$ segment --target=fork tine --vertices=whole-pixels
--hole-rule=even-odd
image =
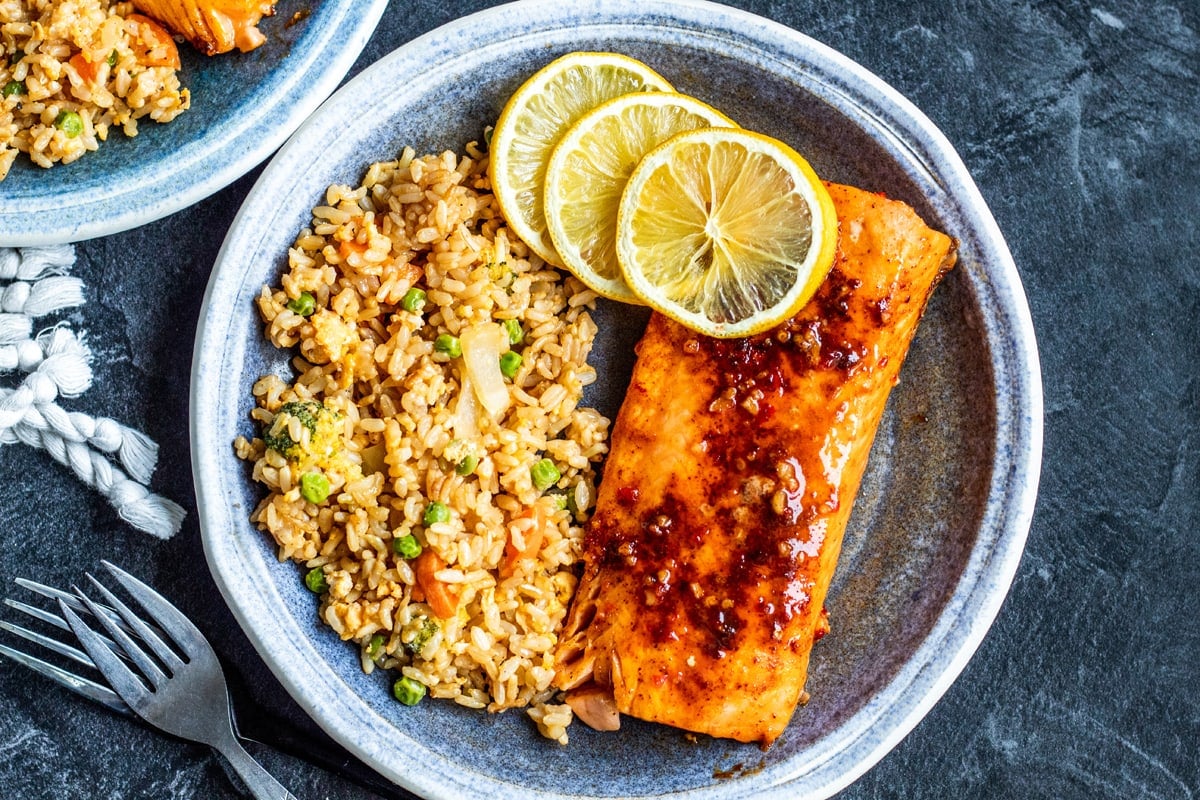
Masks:
[[[101,562],[131,596],[137,600],[159,626],[167,633],[189,658],[194,658],[211,649],[200,630],[178,609],[152,588],[110,562],[103,560]]]
[[[68,623],[60,617],[42,609],[7,597],[3,602],[10,607],[33,618],[73,635],[72,631]],[[103,634],[97,633],[97,636],[119,656],[128,660],[121,649],[113,641]]]
[[[42,584],[23,578],[15,578],[14,582],[28,590],[48,598],[64,602],[77,612],[89,614],[94,612],[76,596],[66,591]],[[95,604],[105,616],[129,632],[125,623],[114,610],[101,605]]]
[[[135,634],[143,640],[163,663],[171,674],[177,673],[183,666],[182,660],[162,640],[157,634],[118,598],[89,573],[85,573],[88,579],[103,596],[108,603],[133,630]]]
[[[104,643],[100,638],[65,602],[60,600],[60,608],[65,619],[95,664],[117,693],[131,708],[135,708],[149,698],[150,693],[128,666],[123,663]]]
[[[131,708],[112,690],[93,681],[36,658],[18,650],[0,644],[0,654],[54,681],[60,685],[86,698],[103,705],[114,711],[127,716],[131,714]]]
[[[16,625],[0,619],[0,628],[8,631],[27,640],[66,657],[82,665],[94,668],[95,664],[84,652],[70,645],[40,633]]]
[[[66,621],[51,613],[39,608],[10,598],[5,598],[5,604],[14,609],[29,616],[67,632],[71,632],[69,626]]]
[[[93,614],[139,669],[152,686],[156,688],[161,687],[168,678],[163,672],[130,637],[114,622],[101,615],[97,610]],[[97,605],[77,587],[73,586],[73,590],[89,607]],[[90,648],[85,647],[96,662],[98,667],[103,668]]]

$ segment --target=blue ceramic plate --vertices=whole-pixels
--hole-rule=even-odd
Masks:
[[[386,0],[280,0],[275,15],[259,24],[268,42],[247,54],[235,52],[207,59],[187,44],[180,44],[181,83],[191,90],[192,107],[167,125],[142,120],[137,137],[129,138],[115,131],[97,150],[71,164],[45,169],[36,166],[23,154],[19,154],[7,178],[0,183],[0,245],[42,245],[79,241],[136,227],[192,205],[230,184],[266,159],[339,84],[367,42],[387,4]]]
[[[789,29],[721,5],[683,0],[532,0],[467,17],[397,49],[349,83],[308,120],[266,169],[233,224],[209,284],[195,353],[192,392],[192,446],[204,545],[216,583],[260,653],[289,691],[332,736],[393,781],[429,798],[671,797],[827,797],[862,774],[910,731],[961,671],[993,621],[1017,567],[1033,509],[1040,461],[1042,412],[1040,375],[1029,312],[1011,256],[977,189],[952,147],[924,116],[883,82],[839,54]],[[362,675],[355,650],[317,622],[315,597],[304,589],[297,566],[277,562],[272,544],[246,520],[261,496],[229,444],[237,434],[251,435],[251,385],[264,372],[288,373],[288,356],[266,344],[252,300],[263,284],[276,282],[292,240],[330,183],[356,184],[370,160],[390,159],[406,144],[424,152],[460,148],[490,123],[523,80],[554,57],[573,50],[616,50],[645,61],[680,88],[725,111],[740,123],[787,141],[809,157],[820,175],[903,198],[960,243],[960,262],[934,295],[880,430],[828,602],[834,630],[814,650],[809,685],[812,701],[797,711],[785,735],[768,750],[702,737],[691,743],[679,731],[626,718],[619,733],[595,733],[577,722],[565,747],[541,739],[523,713],[489,715],[438,701],[407,708],[390,699],[386,675]],[[588,400],[614,415],[628,378],[632,343],[646,317],[634,307],[604,304],[596,355],[603,380]]]

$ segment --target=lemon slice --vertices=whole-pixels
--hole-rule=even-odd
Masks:
[[[720,338],[745,336],[771,328],[795,314],[815,292],[833,264],[837,233],[836,213],[829,195],[808,163],[785,143],[741,129],[709,129],[680,133],[648,154],[634,171],[622,195],[618,218],[616,251],[626,283],[648,305],[696,331]]]
[[[598,293],[625,302],[642,303],[624,282],[616,256],[615,243],[618,211],[622,191],[632,171],[646,154],[672,136],[685,131],[709,127],[736,127],[735,123],[719,111],[689,96],[664,92],[640,92],[619,96],[588,112],[567,130],[553,150],[545,174],[544,212],[551,240],[564,265]]]
[[[619,95],[637,91],[673,91],[668,82],[644,64],[626,56],[613,53],[574,52],[559,58],[537,72],[514,93],[503,109],[495,127],[490,145],[489,175],[494,193],[511,228],[531,249],[549,263],[563,266],[547,231],[543,205],[543,186],[546,167],[553,147],[570,126],[591,109]]]

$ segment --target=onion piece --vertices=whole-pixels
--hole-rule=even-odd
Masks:
[[[387,475],[386,452],[386,446],[383,444],[377,444],[364,448],[361,452],[362,463],[361,465],[364,475],[380,473]]]
[[[500,369],[499,357],[510,348],[507,333],[499,323],[476,323],[465,330],[459,336],[466,375],[480,403],[495,422],[511,404],[512,399]]]
[[[455,438],[465,440],[471,440],[479,434],[478,422],[480,409],[469,375],[464,370],[460,382],[460,389],[458,399],[452,416],[450,420],[450,425]]]
[[[594,684],[590,684],[570,691],[564,698],[579,719],[593,729],[600,731],[611,731],[620,729],[620,718],[611,689]]]

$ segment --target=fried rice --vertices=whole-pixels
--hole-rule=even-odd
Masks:
[[[131,3],[100,0],[0,0],[0,161],[0,181],[6,177],[19,152],[25,152],[36,165],[48,168],[58,163],[70,163],[98,147],[115,128],[131,137],[137,135],[139,120],[146,118],[168,123],[190,106],[190,95],[177,78],[178,54],[175,44],[159,25],[135,13]]]
[[[525,707],[543,735],[564,743],[572,714],[551,689],[554,649],[577,580],[572,568],[581,557],[582,529],[595,495],[595,467],[606,452],[609,420],[581,403],[584,387],[597,378],[587,359],[597,328],[590,315],[596,295],[576,279],[546,265],[508,231],[487,183],[485,154],[472,142],[461,157],[450,152],[418,158],[407,148],[398,160],[370,166],[360,187],[332,186],[288,254],[289,267],[276,288],[264,287],[257,302],[270,342],[296,351],[294,380],[266,375],[253,388],[260,435],[235,441],[237,455],[253,461],[253,477],[269,491],[251,518],[274,538],[280,559],[298,562],[310,588],[321,593],[320,616],[338,635],[358,646],[364,671],[385,668],[426,687],[430,696],[489,711]],[[507,340],[481,357],[487,363],[508,351],[507,407],[496,413],[469,362],[481,352],[464,352],[474,332],[503,330]],[[314,473],[325,478],[328,497],[311,490]]]

